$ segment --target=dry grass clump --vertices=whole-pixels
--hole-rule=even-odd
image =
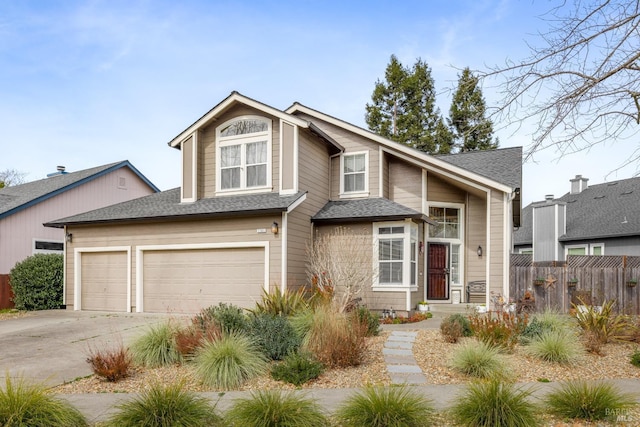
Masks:
[[[110,382],[116,382],[129,376],[132,363],[132,358],[127,349],[120,344],[118,347],[110,349],[108,348],[100,349],[90,348],[87,360],[92,369],[93,373]]]

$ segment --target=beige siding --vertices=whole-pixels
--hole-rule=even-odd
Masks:
[[[422,211],[422,169],[416,166],[394,159],[388,164],[389,184],[389,199],[394,201],[400,204],[418,211]]]
[[[318,212],[328,201],[329,187],[329,155],[326,145],[314,136],[302,131],[299,135],[299,185],[301,190],[307,191],[306,200],[288,215],[288,275],[287,279],[288,285],[291,288],[307,283],[306,270],[306,255],[307,247],[311,234],[311,225],[310,218]]]
[[[68,308],[73,307],[74,295],[74,248],[87,248],[123,246],[131,246],[132,258],[131,262],[132,304],[136,301],[135,289],[136,283],[136,247],[143,245],[195,244],[247,242],[258,242],[267,241],[269,245],[269,282],[279,282],[281,275],[281,235],[275,236],[270,232],[270,225],[275,221],[280,222],[282,218],[278,215],[255,218],[243,218],[166,222],[137,224],[69,227],[69,231],[73,233],[73,242],[67,246],[67,257],[65,287],[65,302]],[[257,231],[267,229],[267,233]]]
[[[427,197],[429,201],[433,201],[455,203],[465,203],[466,197],[466,192],[447,182],[433,173],[427,173]]]
[[[33,239],[64,242],[64,233],[63,229],[44,227],[42,224],[47,222],[140,197],[152,194],[153,190],[132,171],[125,167],[100,177],[4,218],[0,220],[0,274],[8,274],[10,270],[16,263],[33,254]],[[124,187],[120,186],[122,180],[124,180]]]
[[[239,116],[250,115],[264,117],[272,121],[272,154],[271,152],[272,166],[271,174],[272,182],[272,186],[275,190],[279,188],[279,156],[280,122],[278,118],[267,115],[260,111],[252,109],[243,105],[235,105],[219,116],[216,121],[201,129],[198,151],[198,190],[199,198],[209,198],[215,196],[216,184],[216,146],[215,142],[216,132],[216,127],[225,122]]]
[[[466,265],[466,281],[484,280],[486,277],[486,257],[477,257],[477,249],[479,244],[486,253],[486,235],[487,237],[486,228],[487,224],[486,217],[486,200],[477,196],[470,194],[468,198],[467,210],[466,245],[466,251],[465,255]]]
[[[295,152],[295,134],[294,136],[295,129],[293,125],[282,122],[283,127],[281,136],[283,145],[281,149],[282,153],[282,177],[281,190],[295,190],[295,178],[294,180],[295,167],[294,162],[296,161]]]
[[[389,198],[389,187],[390,182],[389,173],[389,169],[390,155],[385,153],[381,153],[382,159],[382,182],[381,197]]]
[[[321,120],[300,113],[299,117],[306,120],[311,120],[316,125],[340,144],[345,149],[345,153],[350,153],[368,151],[368,175],[369,197],[380,197],[381,193],[379,186],[379,145],[369,140],[358,135]],[[332,199],[338,199],[340,191],[340,165],[339,158],[336,158],[337,161],[332,162],[331,185],[331,195]]]
[[[194,198],[193,166],[194,146],[194,141],[192,137],[182,143],[182,174],[183,178],[182,183],[182,199],[190,199]]]

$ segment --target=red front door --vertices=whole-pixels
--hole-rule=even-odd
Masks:
[[[449,299],[449,276],[448,259],[449,245],[438,243],[428,243],[428,267],[427,300],[445,300]]]

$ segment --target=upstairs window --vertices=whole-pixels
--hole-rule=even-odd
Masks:
[[[346,195],[352,195],[360,193],[366,193],[368,190],[368,176],[367,172],[368,156],[366,152],[360,152],[362,153],[344,154],[341,158],[341,194]]]
[[[217,128],[217,191],[229,192],[237,190],[270,189],[271,183],[270,173],[271,169],[271,121],[257,117],[243,117],[230,120]]]

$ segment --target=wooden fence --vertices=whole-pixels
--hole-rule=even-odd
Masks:
[[[13,296],[13,293],[9,283],[9,275],[5,274],[0,274],[0,309],[14,308],[14,304],[12,300]]]
[[[568,313],[573,304],[580,304],[580,299],[588,304],[599,305],[605,300],[616,299],[616,308],[619,312],[640,315],[640,287],[637,283],[640,279],[640,257],[622,256],[568,256],[566,261],[544,262],[533,263],[531,255],[513,254],[511,258],[510,273],[510,296],[517,300],[521,299],[528,290],[535,296],[535,310],[553,309]]]

